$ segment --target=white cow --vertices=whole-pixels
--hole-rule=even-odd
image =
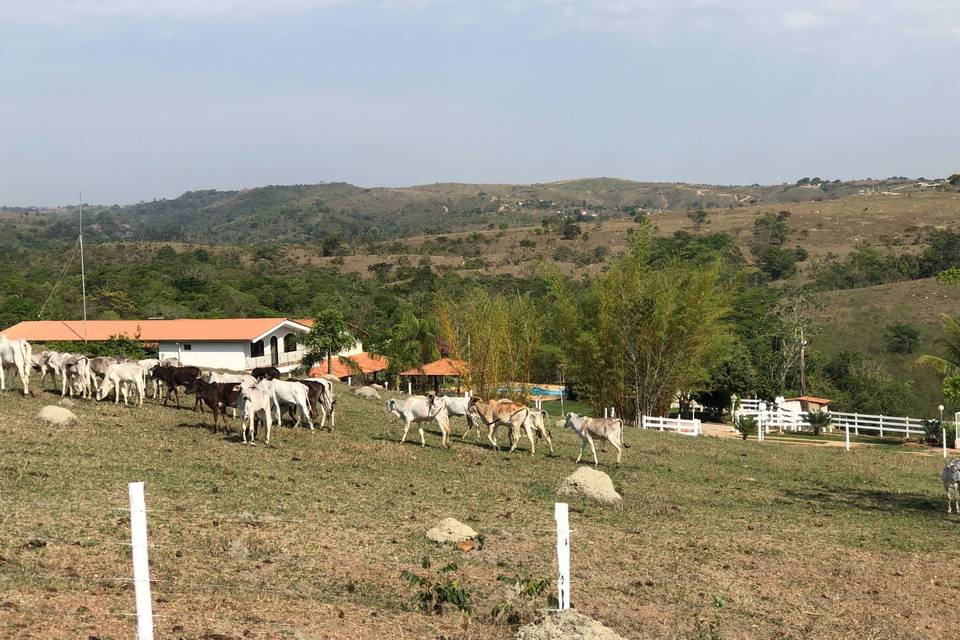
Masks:
[[[64,375],[64,363],[72,354],[53,351],[47,351],[45,355],[41,368],[41,378],[40,383],[42,388],[45,377],[49,373],[55,388],[59,386],[57,380],[58,377],[62,379]]]
[[[581,441],[581,447],[576,463],[580,462],[585,446],[589,444],[595,460],[595,465],[599,465],[593,438],[599,438],[607,440],[617,451],[617,463],[621,464],[623,443],[623,420],[619,418],[595,418],[583,416],[571,412],[565,415],[565,427],[569,428],[577,434]]]
[[[261,387],[270,390],[273,395],[273,405],[276,410],[276,417],[278,425],[282,423],[280,405],[295,407],[296,413],[295,427],[301,426],[301,420],[306,420],[310,430],[314,430],[308,398],[309,390],[307,386],[299,382],[263,379],[260,383]]]
[[[941,477],[946,495],[948,504],[947,514],[952,513],[955,505],[956,511],[960,515],[960,459],[955,458],[950,460],[946,463],[942,472]]]
[[[0,391],[5,390],[5,377],[7,368],[15,370],[15,374],[20,376],[24,395],[29,395],[29,381],[32,364],[32,347],[27,341],[22,339],[10,340],[0,333]]]
[[[243,422],[243,442],[247,445],[247,434],[249,429],[250,439],[249,444],[255,445],[255,420],[257,414],[262,413],[266,429],[265,445],[269,445],[274,399],[274,395],[269,386],[258,382],[250,376],[245,376],[240,385],[241,392],[238,404]]]
[[[241,374],[220,373],[212,371],[207,374],[206,381],[209,383],[238,383],[242,382],[245,376]]]
[[[91,397],[93,385],[93,376],[90,369],[90,359],[85,356],[69,355],[68,357],[61,359],[61,395],[69,397],[75,395],[82,396],[85,400]]]
[[[437,402],[434,394],[427,396],[415,395],[402,400],[391,398],[386,404],[385,411],[399,418],[405,422],[405,428],[399,444],[403,444],[412,423],[417,423],[422,446],[425,446],[424,430],[421,425],[425,422],[436,421],[440,427],[442,435],[442,446],[449,448],[449,419],[445,402]]]
[[[551,455],[555,453],[550,432],[546,425],[546,420],[549,416],[546,410],[538,409],[530,409],[529,413],[526,418],[523,425],[525,434],[530,442],[531,455],[535,455],[535,441],[539,439],[546,440],[549,446]],[[513,438],[518,438],[522,433],[515,433]]]
[[[480,423],[475,414],[470,411],[470,398],[466,397],[445,395],[436,397],[435,401],[442,401],[445,405],[447,410],[448,416],[460,416],[465,417],[467,425],[466,429],[460,439],[465,439],[471,429],[475,429],[477,441],[481,438]]]
[[[143,406],[146,382],[146,370],[137,363],[125,362],[110,365],[107,369],[98,390],[97,399],[102,401],[113,389],[115,397],[115,404],[119,404],[119,398],[122,392],[125,405],[128,405],[128,388],[136,389],[138,406]]]

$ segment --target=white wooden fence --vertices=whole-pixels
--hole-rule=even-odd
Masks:
[[[882,437],[889,435],[901,435],[905,437],[922,434],[924,430],[924,419],[915,418],[830,411],[831,428],[845,429],[849,427],[855,435],[860,435],[861,431]],[[805,413],[785,409],[771,402],[753,399],[741,399],[739,408],[734,413],[734,417],[749,416],[755,417],[767,433],[772,429],[778,430],[797,431],[810,427]]]
[[[702,425],[699,419],[688,420],[687,419],[658,417],[644,415],[642,418],[642,428],[675,432],[683,435],[694,436],[699,436],[702,432]]]

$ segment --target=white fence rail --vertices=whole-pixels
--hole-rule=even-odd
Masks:
[[[924,433],[924,420],[916,418],[830,411],[831,428],[845,429],[849,428],[856,436],[864,432],[882,437],[889,435],[908,437]],[[795,431],[810,427],[805,413],[785,409],[773,403],[755,399],[741,399],[739,408],[735,412],[735,418],[741,416],[754,416],[768,434],[771,429]]]
[[[658,417],[650,416],[643,416],[642,421],[642,427],[645,429],[651,429],[675,432],[683,435],[694,436],[702,435],[702,425],[699,419],[688,420],[687,419]]]

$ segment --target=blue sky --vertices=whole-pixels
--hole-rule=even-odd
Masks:
[[[0,205],[51,205],[75,202],[82,187],[85,201],[109,204],[176,196],[186,190],[342,180],[366,186],[396,186],[444,181],[529,182],[591,176],[726,183],[770,183],[816,175],[831,178],[946,175],[959,169],[960,129],[956,114],[960,91],[954,67],[960,47],[960,3],[955,0],[618,0],[609,2],[580,0],[271,0],[0,0]]]

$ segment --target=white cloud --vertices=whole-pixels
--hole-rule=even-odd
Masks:
[[[789,30],[805,30],[817,26],[822,20],[819,15],[807,10],[800,9],[798,10],[791,10],[785,13],[783,17],[783,26]]]
[[[293,14],[343,4],[343,0],[0,0],[0,22],[52,24],[63,23],[79,19],[125,19],[144,20],[167,19],[205,19],[231,17],[252,17],[271,14]]]

